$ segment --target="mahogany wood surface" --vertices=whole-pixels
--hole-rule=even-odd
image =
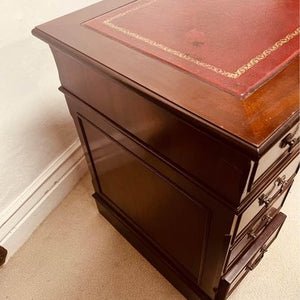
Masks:
[[[230,243],[239,223],[235,221],[236,211],[230,209],[219,200],[213,198],[206,192],[189,181],[174,168],[165,164],[157,154],[139,144],[138,140],[127,134],[116,124],[93,108],[74,96],[66,90],[62,89],[66,96],[68,105],[73,116],[91,169],[100,211],[132,242],[170,281],[190,299],[194,298],[191,293],[195,291],[200,296],[203,292],[214,300],[214,292],[218,285],[225,263]],[[251,203],[258,201],[257,195],[284,173],[288,177],[295,174],[298,162],[295,158],[299,152],[297,150],[289,159],[285,159],[280,166],[268,178],[268,182],[264,182],[258,187],[258,191],[253,191]],[[247,231],[243,233],[242,238],[249,233],[253,222],[257,222],[254,214],[250,210],[240,212],[249,214],[250,222]],[[163,265],[154,258],[145,244],[157,254],[160,260],[164,261]],[[132,235],[136,236],[143,242],[136,244],[135,239]],[[241,255],[245,250],[245,246],[241,252],[233,255]],[[134,233],[130,233],[125,228],[129,227]],[[186,290],[185,283],[189,286],[190,290]],[[200,240],[195,239],[195,235],[201,238]],[[188,247],[181,248],[183,244]],[[209,221],[204,223],[205,219]]]
[[[285,218],[280,212],[288,191],[299,168],[299,81],[298,77],[299,59],[295,59],[284,69],[247,98],[241,99],[204,82],[195,76],[178,68],[107,37],[83,24],[115,9],[139,1],[119,0],[105,0],[94,5],[39,26],[32,33],[49,44],[56,62],[62,86],[60,90],[64,93],[86,156],[95,191],[94,195],[100,212],[163,274],[189,299],[198,300],[218,299],[224,300],[248,272],[247,264],[255,265],[268,240],[274,240]]]
[[[299,100],[298,87],[299,82],[298,75],[299,67],[297,58],[290,65],[247,99],[242,100],[205,83],[199,79],[189,74],[149,56],[139,52],[82,25],[86,21],[133,1],[123,0],[114,0],[112,1],[104,1],[39,26],[33,30],[33,34],[53,45],[62,49],[72,55],[77,57],[98,68],[104,70],[112,76],[150,95],[157,101],[163,103],[176,110],[190,119],[196,119],[197,125],[203,127],[219,136],[225,136],[237,144],[247,149],[253,154],[262,153],[268,149],[276,140],[281,132],[285,132],[287,127],[291,127],[298,119]]]
[[[269,171],[270,167],[290,156],[295,151],[290,151],[288,146],[280,147],[281,142],[286,136],[286,132],[282,135],[274,146],[259,160],[253,165],[251,157],[227,144],[227,140],[221,140],[203,131],[175,114],[166,107],[162,107],[146,94],[140,92],[130,86],[112,78],[103,73],[94,70],[87,65],[52,47],[52,51],[58,67],[62,84],[68,91],[82,99],[98,111],[123,128],[127,133],[136,138],[146,147],[150,148],[159,153],[161,158],[176,166],[177,170],[185,174],[190,180],[194,180],[203,187],[211,189],[225,200],[231,203],[241,203],[251,189],[258,172],[262,175]],[[299,143],[295,142],[294,147]]]
[[[110,78],[104,74],[99,73],[75,60],[61,52],[53,49],[53,53],[59,70],[61,81],[65,89],[82,99],[98,111],[123,128],[127,133],[136,138],[147,147],[159,153],[161,157],[172,164],[176,164],[177,169],[193,180],[213,190],[230,202],[239,203],[244,194],[251,169],[250,158],[235,149],[199,130],[167,110],[157,105],[147,95],[139,93],[130,87]],[[81,82],[82,74],[84,74],[85,80]],[[230,180],[224,181],[224,174]],[[150,100],[145,102],[145,97]]]
[[[140,238],[149,242],[172,261],[173,267],[178,269],[182,276],[199,285],[210,297],[214,295],[213,287],[217,287],[230,240],[227,234],[232,231],[234,216],[234,211],[205,191],[186,179],[175,170],[169,167],[162,161],[131,139],[120,132],[120,128],[81,101],[65,91],[68,105],[72,114],[90,166],[97,195],[117,211],[135,230],[139,232]],[[194,265],[188,262],[192,259],[199,262]],[[186,230],[185,235],[175,234],[177,230],[182,233]],[[202,254],[198,247],[206,247]],[[106,148],[110,149],[110,155],[106,154]],[[196,222],[197,226],[191,226],[192,222]],[[168,232],[172,227],[175,233]],[[160,216],[165,219],[156,220]],[[201,241],[201,235],[206,238]],[[167,249],[173,249],[173,254]],[[122,174],[126,170],[127,174]],[[194,220],[190,219],[194,215]],[[176,228],[176,224],[181,224]]]
[[[255,242],[251,247],[241,258],[237,264],[228,272],[226,274],[221,281],[219,289],[215,299],[218,300],[222,300],[228,297],[237,286],[243,278],[259,264],[263,258],[265,253],[269,247],[275,240],[282,226],[285,221],[286,217],[283,213],[279,213],[272,222],[271,222],[263,233]]]

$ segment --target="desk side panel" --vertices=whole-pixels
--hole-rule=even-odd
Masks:
[[[211,190],[227,201],[232,204],[239,204],[245,193],[247,183],[251,170],[251,160],[247,156],[222,142],[210,136],[176,115],[176,111],[171,111],[169,107],[162,107],[152,98],[147,95],[137,91],[130,86],[126,85],[103,73],[93,69],[89,66],[55,49],[52,49],[58,68],[62,84],[65,88],[117,124],[133,136],[140,140],[146,147],[150,148],[180,171],[193,180]]]
[[[147,250],[152,256],[146,256],[169,280],[175,273],[182,283],[187,281],[189,288],[200,295],[204,292],[212,298],[221,276],[230,241],[230,236],[234,214],[228,207],[224,205],[184,177],[124,133],[121,129],[80,100],[68,94],[66,98],[84,148],[93,176],[98,204],[110,208],[111,212],[120,216],[121,222],[124,226],[129,227],[129,237],[125,235],[130,242],[134,232],[147,246]],[[158,261],[169,270],[166,274],[155,261]],[[139,251],[143,252],[140,247],[136,246]],[[175,282],[174,285],[182,291]]]

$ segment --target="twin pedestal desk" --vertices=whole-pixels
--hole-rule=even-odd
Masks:
[[[189,299],[226,299],[247,275],[262,261],[265,253],[277,237],[287,216],[280,212],[298,169],[299,140],[298,53],[299,32],[298,23],[298,1],[291,1],[283,7],[278,1],[259,1],[259,9],[250,1],[205,1],[143,0],[139,1],[119,0],[107,0],[34,28],[32,33],[49,44],[55,59],[62,85],[60,89],[65,95],[70,112],[74,119],[92,176],[96,201],[100,212],[176,287]]]

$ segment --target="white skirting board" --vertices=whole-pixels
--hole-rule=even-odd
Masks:
[[[23,245],[33,232],[50,213],[66,196],[73,188],[76,184],[87,172],[87,168],[83,153],[78,139],[71,146],[54,161],[51,164],[31,185],[27,187],[25,191],[12,202],[10,206],[0,213],[0,245],[8,250],[7,260]]]

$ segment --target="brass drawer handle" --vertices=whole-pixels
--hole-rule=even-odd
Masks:
[[[287,184],[286,177],[284,174],[283,176],[279,177],[276,179],[272,188],[268,193],[264,193],[258,198],[259,202],[259,205],[264,205],[268,208],[274,197],[277,193],[277,192],[281,193],[283,190],[286,184]],[[276,191],[271,197],[271,195],[276,188],[276,187],[280,187],[279,191]]]
[[[248,237],[253,239],[253,240],[257,238],[257,233],[256,235],[255,230],[252,230],[252,231],[248,233]]]
[[[273,218],[269,215],[265,215],[265,217],[264,215],[262,219],[261,217],[261,221],[264,223],[258,226],[258,228],[253,229],[248,233],[248,237],[254,240],[255,239],[256,239],[258,235],[262,228],[266,227],[271,222]]]
[[[253,263],[249,263],[247,266],[247,268],[251,271],[255,269],[261,261],[264,256],[264,254],[268,251],[264,245],[261,250],[261,254],[258,257]]]
[[[288,152],[291,152],[295,145],[297,144],[298,140],[297,138],[294,138],[295,134],[296,134],[297,130],[293,133],[289,133],[281,142],[280,145],[281,148],[286,148],[284,147],[289,146]]]
[[[273,217],[269,215],[265,215],[262,219],[264,221],[266,221],[265,226],[267,225],[272,221]]]

